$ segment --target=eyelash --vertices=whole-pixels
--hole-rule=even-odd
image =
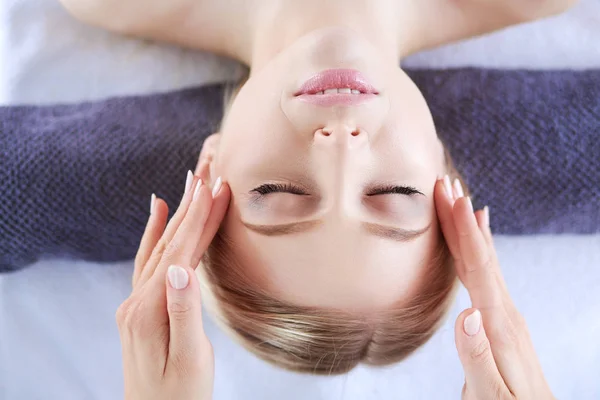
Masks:
[[[271,193],[288,193],[298,195],[308,195],[303,190],[289,183],[285,184],[281,184],[277,183],[278,184],[264,184],[252,190],[254,192],[264,196]]]
[[[412,196],[410,195],[421,194],[422,196],[422,193],[413,187],[407,186],[400,186],[390,185],[388,186],[378,187],[371,190],[366,196],[372,196],[388,194],[398,194]]]
[[[273,193],[288,193],[298,195],[309,195],[298,187],[288,183],[286,184],[281,184],[277,183],[275,184],[264,184],[252,190],[254,192],[264,196]],[[372,189],[366,196],[372,196],[390,194],[413,195],[422,193],[413,187],[407,186],[398,186],[391,185],[387,186]]]

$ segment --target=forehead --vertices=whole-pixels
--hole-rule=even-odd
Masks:
[[[266,237],[247,231],[240,221],[228,216],[224,233],[231,238],[236,259],[243,260],[239,264],[256,283],[282,300],[304,306],[325,307],[360,312],[374,312],[409,298],[420,286],[421,277],[426,269],[431,267],[430,262],[438,244],[437,223],[425,235],[410,243],[398,243],[372,236],[353,227],[325,223],[316,230],[286,237]]]

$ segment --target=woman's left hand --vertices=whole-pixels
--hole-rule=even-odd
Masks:
[[[180,400],[195,399],[206,400],[212,397],[214,363],[212,346],[204,332],[202,324],[200,289],[194,270],[217,231],[229,204],[230,192],[227,185],[221,185],[218,179],[214,189],[214,200],[210,189],[189,172],[186,184],[186,190],[178,210],[167,225],[168,207],[163,200],[152,198],[151,214],[136,257],[133,279],[133,291],[119,308],[116,316],[122,345],[125,392],[125,400],[176,399]]]
[[[474,212],[470,198],[464,196],[463,189],[458,179],[452,187],[448,176],[437,182],[435,190],[435,202],[444,237],[454,260],[457,275],[470,295],[473,308],[465,310],[459,315],[455,327],[456,346],[466,376],[461,399],[493,400],[554,399],[539,362],[524,319],[515,306],[508,292],[497,257],[489,224],[489,209]]]

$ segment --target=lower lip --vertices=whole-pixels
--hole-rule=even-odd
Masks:
[[[304,83],[295,96],[301,100],[321,106],[333,106],[337,105],[346,106],[352,106],[359,105],[374,99],[379,93],[359,71],[346,69],[330,69],[322,72],[312,77]],[[359,90],[362,94],[315,94],[332,88],[348,88],[352,90]]]

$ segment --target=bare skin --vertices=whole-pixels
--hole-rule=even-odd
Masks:
[[[415,52],[463,39],[488,33],[513,25],[558,14],[575,4],[576,0],[416,0],[357,0],[350,2],[343,0],[309,0],[300,2],[287,0],[177,0],[166,2],[159,0],[61,0],[64,6],[75,16],[85,22],[110,30],[130,35],[178,44],[185,47],[209,51],[228,56],[249,65],[253,65],[254,53],[262,39],[266,36],[284,41],[291,40],[300,33],[323,26],[339,25],[368,30],[374,28],[378,30],[386,29],[392,30],[399,58]],[[278,47],[284,45],[275,41],[274,46]]]

